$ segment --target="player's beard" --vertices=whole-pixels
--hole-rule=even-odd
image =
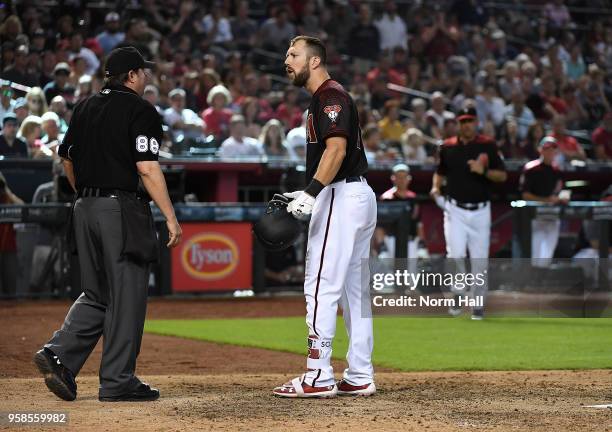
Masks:
[[[310,77],[310,71],[309,69],[306,65],[299,73],[294,71],[294,77],[292,81],[292,85],[299,87],[304,87]]]

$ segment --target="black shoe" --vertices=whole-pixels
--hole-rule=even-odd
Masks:
[[[77,391],[77,385],[75,381],[74,374],[63,365],[55,354],[46,347],[36,352],[33,359],[35,364],[45,379],[45,383],[50,391],[60,398],[67,401],[72,401],[76,399]]]
[[[140,383],[137,388],[129,392],[120,395],[114,396],[100,396],[98,401],[105,402],[110,402],[133,401],[137,402],[142,401],[153,401],[158,399],[160,395],[159,391],[155,388],[151,388],[148,384],[144,383]]]
[[[480,308],[473,310],[471,318],[473,320],[483,320],[484,318],[484,309]]]

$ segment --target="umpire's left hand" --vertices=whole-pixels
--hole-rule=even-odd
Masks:
[[[182,230],[177,220],[175,219],[172,221],[167,221],[167,227],[169,235],[169,241],[166,247],[171,248],[175,247],[180,243],[182,235]]]

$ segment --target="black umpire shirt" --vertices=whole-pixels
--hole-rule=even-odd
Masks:
[[[520,178],[519,185],[520,192],[528,192],[537,196],[544,197],[548,197],[556,193],[560,192],[562,177],[561,172],[557,167],[543,163],[540,159],[528,162],[524,167]]]
[[[504,164],[498,153],[496,143],[492,138],[478,134],[473,140],[464,144],[457,136],[446,139],[440,147],[439,162],[436,172],[441,175],[446,177],[446,194],[457,201],[465,203],[478,203],[490,200],[490,193],[491,181],[483,175],[471,172],[467,160],[480,160],[487,169],[504,170]]]
[[[338,136],[347,138],[346,155],[338,172],[332,183],[350,176],[357,176],[364,175],[367,170],[367,162],[361,139],[357,109],[351,97],[340,84],[328,78],[313,94],[308,110],[307,128],[306,184],[311,181],[315,174],[326,146],[325,141],[331,137]]]
[[[137,161],[156,161],[162,137],[162,124],[156,109],[134,91],[124,86],[107,86],[98,93],[81,102],[75,107],[68,130],[58,151],[61,158],[73,160],[77,189],[92,187],[114,189],[136,192],[139,178],[136,166]]]

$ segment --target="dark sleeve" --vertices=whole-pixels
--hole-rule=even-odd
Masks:
[[[348,139],[349,135],[351,115],[351,106],[347,96],[336,90],[332,89],[326,91],[319,96],[317,120],[322,141],[325,142],[326,139],[335,136],[341,136]]]
[[[446,176],[447,170],[446,157],[446,153],[443,146],[439,146],[439,162],[436,171],[436,173],[442,176]]]
[[[524,169],[520,177],[519,182],[519,192],[523,193],[524,192],[531,192],[532,188],[531,181],[531,176],[529,171],[525,169]]]
[[[501,157],[500,157],[498,149],[495,141],[490,141],[492,142],[488,144],[489,164],[489,169],[501,170],[505,170],[505,165]]]
[[[159,149],[162,142],[163,133],[161,120],[159,115],[154,107],[150,103],[143,101],[143,103],[138,105],[131,123],[130,138],[132,145],[132,151],[136,161],[157,161]]]

